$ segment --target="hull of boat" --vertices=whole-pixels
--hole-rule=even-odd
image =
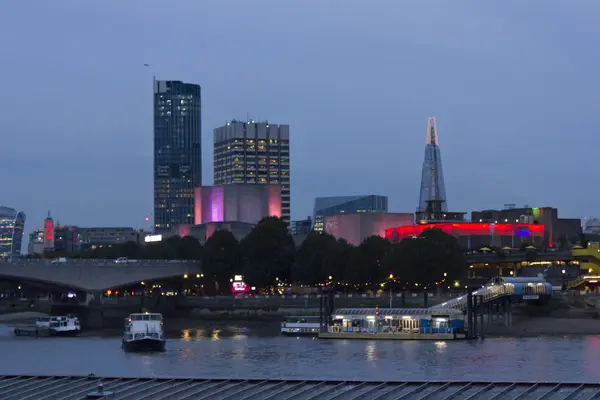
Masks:
[[[144,352],[157,351],[161,352],[165,350],[166,341],[158,339],[145,338],[143,339],[124,341],[122,341],[122,346],[125,351],[131,351]]]
[[[51,329],[49,330],[50,336],[63,337],[70,337],[79,336],[79,335],[81,331],[79,330],[55,330]]]

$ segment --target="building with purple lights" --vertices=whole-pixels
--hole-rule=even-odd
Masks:
[[[261,219],[268,216],[281,217],[281,187],[277,184],[256,185],[252,184],[226,184],[228,185],[205,186],[196,188],[194,198],[195,225],[216,222],[241,222],[255,224]]]
[[[261,185],[251,184],[227,184],[221,185],[197,187],[194,192],[194,211],[195,219],[194,227],[188,226],[179,226],[178,232],[179,236],[197,236],[196,232],[205,232],[206,237],[199,237],[200,240],[207,238],[217,229],[230,229],[233,225],[237,230],[248,231],[264,217],[273,216],[281,218],[281,186],[277,184],[265,184]]]

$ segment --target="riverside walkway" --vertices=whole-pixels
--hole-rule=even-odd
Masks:
[[[442,382],[378,382],[366,381],[262,380],[178,378],[142,378],[51,376],[0,376],[0,399],[7,400],[58,400],[105,399],[132,400],[136,399],[171,400],[205,399],[220,400],[230,399],[235,400],[308,400],[361,399],[365,400],[434,399],[470,399],[474,400],[515,399],[594,399],[600,397],[600,384],[536,382],[513,383],[509,382],[460,382],[456,381]]]

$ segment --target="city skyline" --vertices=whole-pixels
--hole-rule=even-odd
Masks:
[[[500,9],[476,2],[465,2],[462,6],[382,4],[367,7],[352,1],[339,5],[287,5],[274,8],[238,4],[245,18],[234,17],[238,28],[212,41],[202,41],[191,51],[188,43],[175,38],[194,36],[206,37],[217,28],[216,22],[229,15],[227,5],[191,6],[173,13],[174,28],[156,40],[154,30],[162,17],[156,8],[139,9],[129,4],[90,5],[69,0],[53,6],[39,2],[40,16],[31,16],[27,7],[17,3],[8,5],[0,19],[0,30],[8,37],[29,17],[33,27],[21,35],[18,45],[7,41],[2,61],[8,77],[4,90],[14,94],[0,101],[0,129],[6,149],[14,149],[0,159],[0,167],[11,172],[2,184],[9,188],[0,202],[27,212],[26,232],[39,227],[48,209],[62,221],[81,226],[116,225],[148,228],[144,219],[152,213],[152,106],[147,85],[152,76],[201,84],[204,97],[203,124],[208,132],[237,115],[288,123],[294,131],[291,155],[294,165],[292,220],[310,215],[314,197],[376,193],[390,197],[389,211],[414,211],[422,156],[422,125],[427,115],[436,114],[443,133],[445,180],[452,197],[452,210],[499,208],[506,203],[557,206],[565,216],[597,215],[595,186],[587,184],[581,160],[594,160],[593,131],[588,128],[598,100],[593,68],[600,58],[592,42],[598,28],[591,22],[600,10],[545,1],[542,13],[511,3]],[[276,25],[247,30],[253,15],[272,15]],[[211,184],[212,153],[203,152],[203,184]],[[31,92],[46,105],[30,117]],[[427,32],[413,21],[426,17],[438,22]],[[192,29],[186,23],[201,14],[202,26]],[[52,28],[67,24],[78,36]],[[203,135],[204,149],[212,143],[211,135]],[[238,56],[246,62],[217,62]],[[69,113],[64,113],[64,102],[69,100]],[[304,27],[315,26],[313,36]]]

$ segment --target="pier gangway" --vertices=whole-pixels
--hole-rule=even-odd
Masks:
[[[482,288],[472,292],[472,297],[476,296],[480,298],[480,302],[484,304],[496,301],[504,297],[509,297],[518,300],[539,300],[540,296],[550,296],[552,293],[552,286],[542,278],[536,277],[497,277],[492,279],[490,283]],[[464,295],[440,304],[430,307],[430,309],[451,309],[466,310],[468,303],[468,296]]]

